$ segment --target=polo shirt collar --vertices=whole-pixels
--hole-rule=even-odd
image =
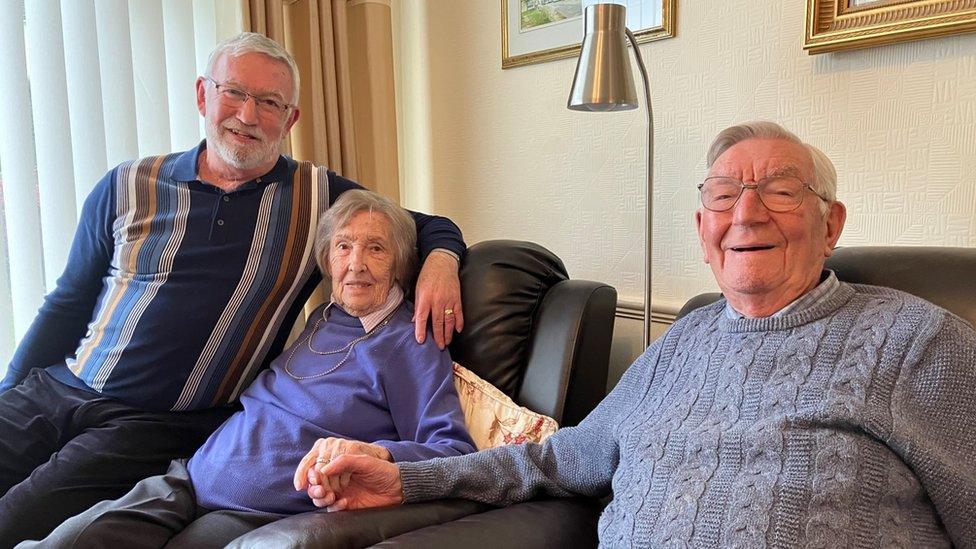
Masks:
[[[205,138],[194,148],[180,154],[172,166],[169,176],[171,180],[184,182],[199,181],[198,176],[197,162],[201,152],[207,147]],[[295,161],[285,155],[279,155],[278,160],[273,168],[269,172],[244,185],[272,183],[286,181],[294,170]]]

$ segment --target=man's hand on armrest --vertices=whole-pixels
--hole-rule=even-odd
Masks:
[[[415,311],[414,319],[416,340],[421,344],[426,340],[427,319],[431,319],[435,341],[440,349],[444,349],[451,342],[454,331],[461,332],[464,322],[458,273],[459,264],[457,258],[447,251],[438,249],[430,253],[424,263],[417,281]]]
[[[329,512],[336,511],[388,506],[403,503],[403,492],[399,469],[394,463],[371,456],[363,455],[346,454],[338,457],[323,468],[322,473],[327,477],[327,482],[307,487],[307,493],[317,507],[326,507]]]

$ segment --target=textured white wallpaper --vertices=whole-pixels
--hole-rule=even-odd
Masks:
[[[776,120],[822,149],[835,161],[839,174],[839,197],[850,209],[841,245],[875,244],[976,246],[976,33],[811,57],[802,50],[805,0],[769,2],[678,0],[677,38],[643,45],[642,51],[650,73],[656,124],[653,282],[655,306],[675,307],[694,294],[715,289],[708,267],[701,262],[692,216],[698,203],[695,188],[704,172],[704,153],[713,134],[733,123],[754,119]],[[404,165],[405,203],[452,217],[461,225],[469,242],[502,237],[538,241],[562,257],[573,277],[604,281],[616,286],[622,300],[640,301],[643,281],[643,150],[646,128],[643,108],[625,113],[576,113],[564,108],[576,61],[569,59],[501,71],[500,66],[500,8],[498,0],[468,1],[462,10],[451,0],[402,0],[400,83],[405,145]]]

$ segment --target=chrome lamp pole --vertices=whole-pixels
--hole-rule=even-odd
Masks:
[[[653,117],[648,76],[635,36],[626,26],[625,5],[604,3],[586,6],[584,20],[584,36],[572,87],[567,106],[571,110],[601,112],[636,109],[638,104],[625,38],[630,41],[643,82],[647,122],[646,168],[645,255],[644,321],[643,348],[649,347],[651,336],[652,266],[653,132]]]

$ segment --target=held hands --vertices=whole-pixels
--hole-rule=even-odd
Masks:
[[[387,462],[393,461],[389,451],[381,446],[364,442],[332,437],[317,440],[310,451],[300,461],[295,473],[293,481],[296,490],[307,490],[315,505],[319,507],[332,505],[334,501],[334,495],[339,489],[343,480],[339,475],[327,476],[322,472],[329,463],[343,455],[363,455]],[[313,496],[312,488],[317,489],[314,494],[322,496]],[[332,494],[333,499],[329,499],[328,494]],[[347,484],[349,479],[344,479]]]
[[[448,254],[436,251],[429,254],[421,270],[416,287],[416,299],[414,319],[416,340],[420,343],[425,342],[427,319],[431,319],[435,341],[441,350],[451,342],[454,331],[461,332],[464,324],[457,259]]]
[[[402,485],[398,467],[393,463],[369,455],[345,454],[337,457],[332,461],[322,466],[318,473],[324,477],[325,481],[318,484],[311,483],[311,475],[315,467],[309,469],[308,482],[299,485],[296,472],[296,490],[305,489],[316,507],[326,507],[328,512],[386,506],[402,503],[403,499]]]

